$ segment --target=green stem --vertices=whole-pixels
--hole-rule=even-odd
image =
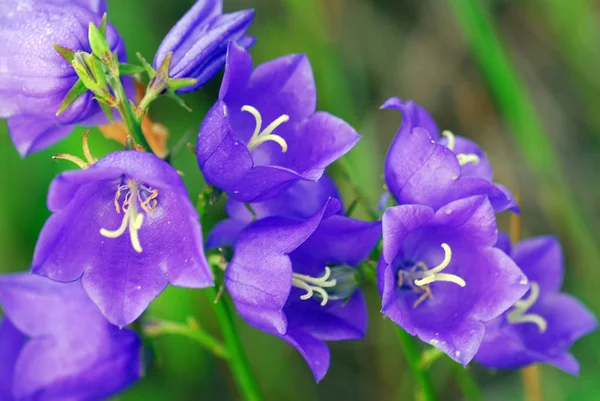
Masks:
[[[511,62],[494,27],[491,18],[478,0],[449,0],[450,5],[469,44],[500,110],[505,117],[511,128],[510,132],[515,142],[520,149],[525,161],[534,174],[539,190],[539,203],[546,213],[555,217],[554,226],[565,231],[578,253],[578,265],[587,265],[592,266],[600,264],[600,252],[595,233],[576,199],[562,170],[558,153],[546,135],[528,92]],[[594,283],[600,279],[600,272],[590,272],[594,276],[582,281],[591,305],[600,306],[598,300],[592,296]]]
[[[483,397],[475,381],[472,376],[467,369],[460,365],[455,363],[453,368],[454,372],[453,372],[458,386],[467,401],[484,401]]]
[[[213,301],[218,295],[218,287],[212,287],[208,289],[208,295],[220,325],[229,357],[229,364],[239,388],[246,400],[251,401],[259,401],[263,399],[258,383],[253,373],[247,358],[233,319],[231,309],[226,299],[221,299],[215,303]]]
[[[130,104],[122,84],[119,78],[119,76],[109,72],[107,75],[107,81],[113,90],[117,101],[117,108],[123,120],[124,121],[131,136],[136,143],[144,148],[147,152],[153,152],[147,141],[142,131],[141,126],[134,115]]]
[[[412,336],[401,328],[396,325],[396,331],[397,337],[401,345],[409,367],[416,380],[420,397],[416,397],[425,401],[435,401],[436,399],[432,386],[427,374],[426,370],[421,367],[421,360],[420,353],[415,344],[413,336]]]
[[[227,360],[228,358],[228,354],[223,345],[216,339],[198,327],[194,324],[186,324],[163,320],[151,320],[144,325],[143,332],[146,337],[159,337],[165,335],[179,335],[187,337],[195,341],[213,353],[217,357]]]

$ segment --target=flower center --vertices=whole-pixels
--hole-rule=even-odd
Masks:
[[[273,141],[280,145],[283,153],[287,152],[287,142],[280,136],[272,132],[282,124],[289,120],[289,116],[285,114],[282,115],[268,125],[265,129],[261,131],[262,125],[262,118],[260,112],[252,106],[248,105],[244,105],[240,110],[248,112],[254,116],[256,124],[253,134],[249,141],[247,147],[251,152],[264,142]]]
[[[127,229],[128,229],[132,246],[136,252],[141,253],[142,249],[139,239],[138,231],[141,229],[145,216],[139,211],[138,206],[147,213],[153,212],[156,208],[158,203],[157,199],[159,191],[140,184],[132,180],[127,180],[126,184],[119,186],[116,192],[114,200],[115,209],[119,215],[122,211],[124,214],[120,227],[115,230],[100,229],[100,234],[107,238],[117,238],[124,234]],[[120,204],[120,199],[124,194],[124,200]]]
[[[398,282],[398,287],[408,287],[416,293],[421,295],[413,304],[414,309],[428,298],[432,299],[433,297],[429,284],[437,281],[442,282],[449,282],[457,284],[461,287],[465,287],[466,283],[464,279],[456,275],[447,273],[440,273],[451,263],[452,253],[450,246],[443,242],[441,245],[444,251],[444,258],[440,264],[430,269],[425,263],[421,262],[414,264],[408,269],[400,269],[397,274]]]
[[[476,154],[472,153],[457,153],[456,156],[458,161],[461,166],[463,166],[469,163],[473,163],[475,165],[479,163],[480,159]],[[441,133],[448,139],[448,143],[447,148],[454,152],[455,144],[455,135],[450,131],[446,130]]]
[[[331,270],[329,267],[325,267],[325,272],[322,277],[315,278],[311,276],[294,273],[292,275],[292,286],[305,290],[307,292],[299,298],[303,300],[308,300],[317,294],[321,299],[321,306],[325,306],[329,299],[329,293],[324,289],[334,287],[337,283],[337,279],[330,279],[331,274]]]
[[[512,309],[508,312],[507,317],[508,322],[512,324],[532,323],[536,325],[541,333],[545,332],[547,328],[547,321],[540,315],[532,313],[527,313],[530,308],[534,305],[538,298],[540,293],[540,289],[537,282],[531,282],[531,289],[527,298],[524,298],[516,302]]]

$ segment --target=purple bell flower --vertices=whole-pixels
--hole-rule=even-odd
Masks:
[[[212,273],[205,258],[199,216],[190,202],[184,184],[174,168],[164,161],[149,153],[128,150],[111,153],[83,170],[63,172],[51,184],[48,196],[48,207],[53,213],[42,230],[35,250],[32,272],[66,283],[81,278],[84,289],[111,323],[122,327],[139,317],[153,299],[170,283],[176,286],[202,288],[214,285]]]
[[[231,42],[228,49],[225,73],[221,87],[218,101],[208,113],[200,129],[197,142],[197,154],[199,166],[208,182],[240,202],[259,202],[274,196],[299,180],[319,180],[327,166],[351,149],[361,137],[354,129],[342,120],[325,112],[316,112],[316,90],[310,63],[305,55],[289,55],[264,63],[253,70],[251,57],[246,50]]]
[[[128,329],[120,329],[108,322],[89,299],[78,282],[63,284],[30,274],[13,274],[0,276],[0,304],[4,312],[4,317],[0,323],[0,399],[4,401],[39,400],[99,400],[108,398],[137,381],[141,377],[142,348],[141,341],[135,333]]]
[[[486,196],[475,196],[449,203],[437,210],[425,205],[404,205],[388,208],[383,215],[383,253],[378,266],[378,285],[382,300],[382,312],[409,333],[438,348],[463,365],[468,364],[476,353],[484,336],[485,328],[484,323],[496,318],[522,297],[529,288],[527,279],[510,257],[495,247],[497,231],[493,208]]]
[[[255,217],[243,203],[230,198],[227,201],[226,208],[229,218],[218,223],[209,234],[206,245],[209,249],[233,244],[241,231],[254,220],[270,216],[278,216],[305,220],[313,216],[327,203],[330,198],[334,198],[339,201],[341,197],[333,180],[325,174],[317,181],[298,181],[286,190],[280,193],[275,197],[265,201],[252,203],[250,205],[255,214]],[[341,206],[338,212],[342,214],[343,210]]]
[[[279,337],[297,348],[309,365],[317,381],[322,380],[328,369],[330,356],[326,341],[356,340],[364,337],[367,324],[367,311],[362,293],[358,290],[357,271],[354,267],[366,258],[379,240],[381,233],[381,222],[363,222],[335,214],[340,205],[336,200],[331,200],[314,216],[304,221],[281,217],[267,217],[252,223],[242,231],[234,245],[234,255],[225,271],[225,283],[239,313],[248,323],[261,330]]]
[[[435,122],[426,110],[412,101],[403,102],[398,98],[393,97],[387,100],[382,107],[399,110],[402,114],[402,122],[400,128],[393,141],[385,160],[385,178],[387,185],[399,204],[426,204],[436,209],[452,201],[475,195],[487,195],[497,213],[506,210],[519,211],[513,195],[503,186],[492,182],[493,170],[485,154],[474,142],[445,130],[441,137]]]
[[[563,278],[563,256],[560,244],[556,238],[545,236],[533,238],[522,241],[511,250],[510,240],[504,234],[499,240],[498,246],[510,255],[527,276],[531,284],[531,290],[509,310],[501,316],[486,324],[486,332],[482,345],[475,357],[477,362],[487,367],[516,369],[534,363],[545,363],[553,365],[571,374],[579,374],[579,362],[567,351],[575,341],[596,329],[598,324],[593,314],[575,298],[560,292]]]
[[[3,0],[0,5],[0,104],[0,118],[7,118],[10,135],[21,156],[41,150],[65,138],[72,130],[75,125],[96,126],[109,122],[89,90],[80,97],[57,118],[56,114],[65,96],[78,79],[74,69],[52,46],[59,45],[73,51],[91,51],[88,39],[88,26],[91,21],[98,26],[106,9],[105,0],[32,0],[28,1],[12,0]],[[113,26],[107,23],[107,41],[113,52],[117,52],[120,61],[126,61],[126,56],[123,41]]]
[[[228,44],[231,40],[247,50],[254,44],[255,38],[245,34],[253,20],[254,10],[245,10],[227,14],[222,14],[222,0],[198,0],[194,6],[183,16],[169,32],[163,40],[154,58],[154,68],[158,69],[169,52],[173,53],[168,77],[176,79],[185,78],[192,78],[197,80],[196,84],[177,90],[178,93],[190,92],[202,86],[224,66]]]

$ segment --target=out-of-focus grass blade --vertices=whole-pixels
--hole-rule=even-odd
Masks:
[[[596,137],[600,141],[600,114],[598,110],[600,106],[600,77],[598,73],[600,69],[600,27],[598,23],[598,2],[594,0],[579,0],[575,1],[553,0],[546,0],[541,2],[537,1],[529,2],[532,9],[532,14],[541,12],[545,17],[558,45],[558,49],[563,56],[572,73],[572,77],[582,98],[586,114],[586,119],[590,124]]]
[[[576,253],[577,259],[573,265],[586,266],[587,280],[581,280],[587,302],[600,308],[600,298],[595,296],[599,270],[592,267],[600,265],[600,248],[594,234],[571,191],[561,168],[557,154],[550,140],[545,134],[536,111],[524,85],[512,64],[497,34],[490,17],[478,0],[449,0],[450,5],[479,65],[500,110],[510,127],[510,132],[527,164],[535,175],[538,185],[539,204],[549,216],[552,216],[558,232],[563,230]]]

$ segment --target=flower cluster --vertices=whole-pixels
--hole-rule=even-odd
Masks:
[[[326,375],[331,360],[327,342],[364,339],[367,328],[367,305],[361,288],[375,282],[381,296],[381,312],[407,332],[466,366],[472,360],[492,368],[515,368],[541,361],[575,374],[579,364],[567,350],[575,340],[596,328],[596,318],[573,298],[560,292],[563,264],[560,244],[550,236],[526,240],[513,247],[497,227],[496,212],[520,212],[511,191],[493,181],[493,169],[484,152],[473,141],[440,129],[426,110],[412,101],[390,98],[382,107],[399,110],[403,120],[385,158],[384,177],[395,204],[382,211],[381,220],[365,221],[351,217],[352,207],[345,214],[340,191],[325,169],[353,148],[361,137],[346,121],[317,109],[316,86],[308,57],[300,54],[288,55],[254,66],[248,50],[256,39],[246,34],[254,15],[251,9],[223,15],[221,0],[199,0],[165,37],[150,65],[141,58],[142,67],[126,64],[123,41],[106,18],[105,0],[10,0],[0,8],[0,37],[4,43],[0,75],[0,117],[6,117],[13,142],[22,155],[45,148],[66,136],[75,125],[104,125],[116,108],[128,131],[125,149],[94,158],[83,135],[83,158],[62,153],[54,157],[76,163],[81,169],[59,174],[50,185],[47,204],[51,214],[39,235],[31,268],[33,275],[19,274],[0,277],[0,303],[6,314],[0,325],[0,396],[3,400],[48,399],[105,399],[141,377],[141,333],[129,328],[168,285],[200,289],[217,285],[227,290],[239,315],[249,324],[292,345],[304,357],[318,382]],[[200,197],[227,194],[227,218],[213,227],[205,244],[199,219],[206,206],[194,207],[178,171],[171,165],[168,151],[163,159],[150,151],[141,124],[151,103],[161,95],[171,96],[199,89],[224,67],[224,74],[217,100],[205,116],[197,136],[195,156],[208,188]],[[148,74],[148,85],[138,104],[128,98],[131,81],[122,76]]]

